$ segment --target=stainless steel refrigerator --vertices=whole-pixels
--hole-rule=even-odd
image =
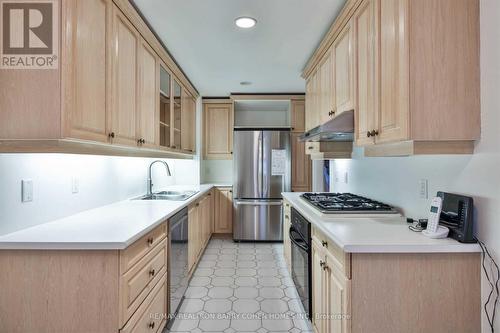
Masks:
[[[289,191],[291,187],[290,136],[289,129],[236,129],[234,130],[233,189],[233,239],[237,241],[283,241],[282,218],[282,192]]]

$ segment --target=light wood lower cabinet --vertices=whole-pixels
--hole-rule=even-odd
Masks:
[[[214,226],[214,233],[232,233],[233,215],[232,187],[221,187],[215,189],[215,203]]]
[[[404,332],[416,333],[421,332],[479,332],[481,325],[481,289],[480,253],[346,253],[334,242],[313,226],[311,263],[312,277],[312,322],[315,333],[373,332],[371,333]],[[456,285],[467,286],[458,291]]]
[[[1,295],[0,300],[0,332],[19,333],[33,332],[48,333],[58,332],[77,333],[85,332],[106,333],[119,333],[162,332],[168,311],[167,284],[167,258],[168,254],[167,223],[163,223],[123,250],[0,250],[0,266],[7,269],[0,270]]]
[[[190,205],[188,211],[188,270],[191,274],[204,250],[213,232],[213,203],[212,199],[214,195],[210,192],[196,202]]]
[[[311,167],[311,161],[309,157],[306,153],[306,147],[304,142],[299,141],[300,133],[291,133],[291,151],[292,161],[291,166],[292,182],[291,186],[293,192],[305,192],[310,191],[311,185],[312,172]]]

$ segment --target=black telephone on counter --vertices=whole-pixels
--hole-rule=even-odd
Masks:
[[[442,198],[442,206],[439,220],[439,224],[448,227],[450,231],[449,232],[448,237],[452,238],[463,243],[475,243],[476,241],[473,234],[473,198],[471,197],[438,191],[436,196]]]

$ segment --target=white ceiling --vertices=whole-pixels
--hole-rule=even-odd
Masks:
[[[304,92],[305,84],[300,74],[308,59],[317,46],[344,4],[346,0],[133,0],[160,37],[188,77],[203,96],[226,96],[233,92],[254,92],[267,93],[290,92]],[[241,16],[251,16],[257,20],[257,25],[251,29],[240,29],[235,26],[234,19]],[[243,81],[251,81],[251,85],[239,85]]]

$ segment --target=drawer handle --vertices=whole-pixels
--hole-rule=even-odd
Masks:
[[[320,260],[320,267],[324,267],[326,263],[327,262],[325,262],[322,260]]]
[[[150,322],[148,325],[148,326],[150,329],[154,329],[155,325],[155,322]]]
[[[328,247],[328,242],[326,241],[322,241],[322,246],[324,247]]]
[[[323,270],[325,271],[328,269],[328,265],[327,267],[326,262],[323,266]]]
[[[149,238],[147,240],[148,245],[152,245],[154,241],[153,237]]]
[[[287,215],[285,215],[285,219],[287,219],[288,221],[289,217],[288,215]]]
[[[197,202],[195,206],[197,207],[201,204],[198,203]]]
[[[313,146],[309,146],[308,149],[311,150],[315,148]]]
[[[153,277],[154,277],[156,272],[154,268],[153,268],[149,271],[149,275]]]

